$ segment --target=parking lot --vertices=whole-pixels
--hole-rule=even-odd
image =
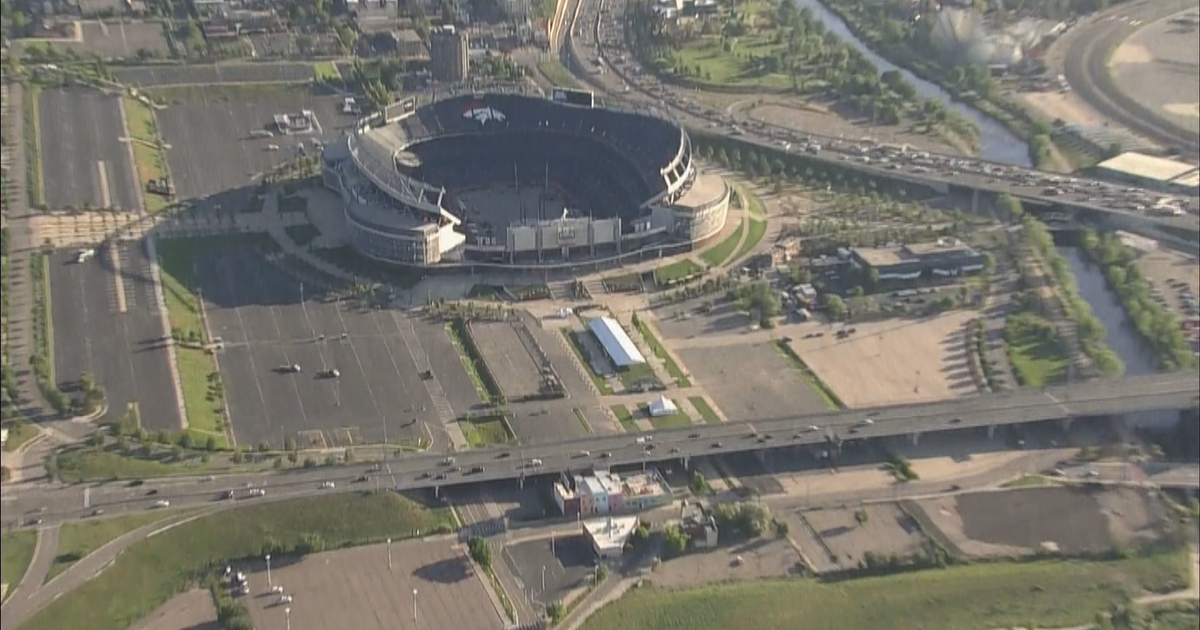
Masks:
[[[310,555],[291,563],[279,558],[272,568],[272,583],[283,586],[285,593],[293,598],[290,603],[280,604],[280,595],[270,592],[265,570],[247,575],[253,592],[245,598],[255,627],[261,630],[325,630],[333,628],[352,628],[356,630],[386,630],[417,627],[423,630],[498,630],[505,627],[478,575],[462,547],[444,539],[391,544],[390,555],[384,545],[374,545]]]
[[[595,569],[594,555],[590,542],[582,535],[530,541],[503,548],[504,560],[520,581],[525,592],[521,594],[509,594],[514,597],[525,595],[538,611],[542,605],[564,600],[571,591],[586,587],[592,579]]]
[[[710,347],[681,348],[676,351],[694,377],[728,418],[735,420],[755,420],[793,416],[824,411],[827,407],[821,397],[808,386],[801,372],[790,367],[771,343],[757,342]]]
[[[145,88],[184,85],[208,85],[226,83],[263,83],[306,82],[314,78],[314,71],[311,64],[301,63],[265,63],[261,64],[232,64],[113,68],[112,72],[118,82]]]
[[[471,335],[487,366],[505,397],[512,399],[539,394],[540,372],[539,368],[517,334],[512,323],[477,321],[470,324]]]
[[[828,550],[831,562],[843,568],[859,567],[867,551],[880,558],[891,556],[907,557],[924,552],[927,540],[917,524],[894,504],[864,505],[857,509],[821,509],[803,512],[803,517],[820,538],[824,550]]]
[[[383,441],[418,438],[430,439],[430,430],[440,431],[441,417],[462,414],[480,402],[452,348],[447,358],[440,342],[450,346],[444,331],[391,310],[369,309],[354,301],[330,301],[311,286],[306,292],[301,284],[248,249],[231,247],[215,249],[196,262],[197,281],[204,298],[211,335],[224,341],[224,349],[218,356],[236,437],[241,444],[280,443],[293,436],[303,446],[338,446]],[[427,392],[417,365],[431,365],[453,407],[443,415]]]
[[[77,381],[82,373],[91,374],[106,391],[110,419],[123,414],[131,402],[137,402],[143,427],[151,431],[180,431],[182,422],[171,376],[168,351],[160,341],[167,333],[156,301],[150,274],[150,261],[141,242],[123,242],[99,251],[95,257],[75,264],[75,251],[59,252],[49,257],[51,304],[54,327],[54,358],[57,380],[64,384]]]
[[[163,22],[146,22],[121,20],[107,23],[102,21],[79,23],[83,37],[82,50],[105,59],[129,58],[138,55],[140,51],[147,51],[160,57],[167,57],[170,53],[170,47],[167,40]]]
[[[41,91],[38,101],[41,155],[43,176],[50,182],[45,187],[45,202],[52,209],[80,208],[85,207],[137,210],[137,181],[130,164],[129,148],[118,139],[125,135],[119,98],[89,88],[54,88]]]
[[[203,197],[247,187],[256,175],[266,172],[297,155],[302,144],[307,152],[315,151],[311,141],[331,141],[353,123],[353,118],[342,114],[336,97],[317,97],[305,86],[266,85],[262,86],[241,86],[220,85],[186,88],[169,88],[159,96],[169,101],[169,106],[157,113],[163,139],[169,146],[168,159],[178,194],[183,199]],[[253,138],[250,133],[270,129],[275,115],[298,112],[311,109],[317,118],[312,133]],[[235,207],[231,201],[226,207]]]

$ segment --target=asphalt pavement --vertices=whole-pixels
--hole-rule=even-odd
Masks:
[[[119,98],[90,88],[54,88],[42,91],[38,100],[41,157],[43,177],[49,182],[45,187],[45,202],[51,209],[80,208],[110,208],[138,211],[137,182],[129,157],[129,149],[120,139],[124,132]]]

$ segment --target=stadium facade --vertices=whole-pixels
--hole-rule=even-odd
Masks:
[[[718,176],[698,173],[687,132],[673,120],[648,110],[624,110],[593,106],[590,98],[557,90],[553,97],[498,90],[490,92],[433,94],[423,105],[410,98],[388,108],[382,115],[359,122],[351,132],[323,149],[321,164],[324,183],[342,196],[349,241],[362,256],[409,266],[468,265],[547,267],[617,259],[656,249],[678,250],[717,234],[724,225],[731,196],[729,186]],[[515,201],[502,209],[501,197]],[[471,190],[486,193],[482,201]]]

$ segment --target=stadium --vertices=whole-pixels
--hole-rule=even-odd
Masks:
[[[596,106],[590,92],[557,90],[550,97],[498,89],[484,93],[436,93],[420,104],[413,97],[392,105],[380,115],[360,121],[351,132],[324,148],[321,161],[323,182],[342,197],[349,242],[362,255],[389,263],[426,267],[465,265],[527,268],[569,266],[679,251],[718,233],[724,225],[731,191],[720,177],[697,173],[689,137],[681,126],[664,115],[644,110],[623,110]]]

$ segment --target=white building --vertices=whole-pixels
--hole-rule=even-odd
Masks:
[[[624,546],[638,525],[638,518],[633,516],[627,517],[609,517],[605,519],[596,519],[583,522],[583,528],[597,556],[601,558],[609,558],[622,556]]]
[[[662,417],[675,415],[679,410],[673,401],[665,396],[662,396],[657,399],[650,402],[648,406],[649,412],[652,417]]]
[[[613,361],[617,368],[622,369],[635,365],[645,364],[646,360],[618,322],[610,317],[598,317],[589,320],[589,327],[605,351]]]

